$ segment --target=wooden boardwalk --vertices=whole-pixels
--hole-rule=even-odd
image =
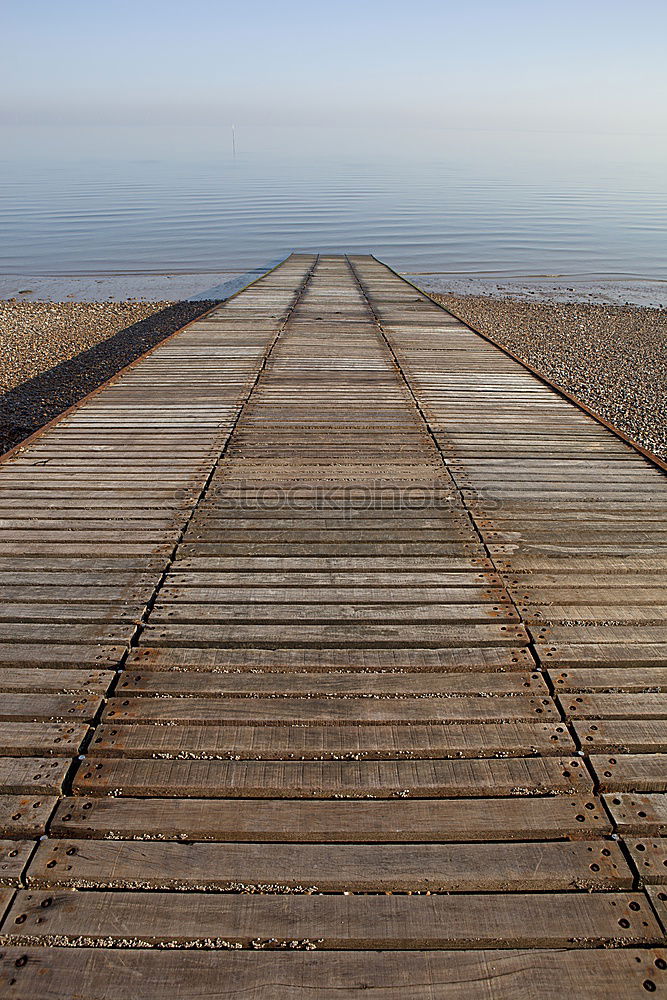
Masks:
[[[0,851],[0,997],[18,1000],[236,1000],[364,997],[368,1000],[667,997],[667,688],[667,491],[663,474],[602,426],[372,258],[294,255],[251,287],[171,338],[10,457],[0,470]]]

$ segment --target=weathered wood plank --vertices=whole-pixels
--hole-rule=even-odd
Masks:
[[[77,752],[88,729],[87,724],[77,720],[61,723],[12,721],[0,721],[0,754],[7,756],[33,756],[37,754],[70,757]]]
[[[667,662],[667,645],[660,643],[642,643],[626,645],[622,643],[596,643],[586,641],[574,644],[535,645],[538,657],[543,666],[551,668],[594,667],[648,668],[665,666]]]
[[[39,579],[33,582],[28,578],[33,574],[8,574],[0,573],[0,578],[13,575],[15,579],[22,578],[22,583],[5,583],[0,579],[0,599],[11,604],[24,606],[33,602],[51,606],[61,603],[68,605],[88,604],[93,605],[121,604],[127,606],[144,605],[152,593],[153,587],[150,583],[140,587],[128,581],[128,585],[62,584],[57,583],[58,574],[45,572],[39,574]],[[471,587],[461,593],[475,594]],[[475,600],[475,596],[469,596],[465,600]]]
[[[278,673],[222,673],[143,671],[125,670],[117,688],[118,695],[174,694],[199,696],[272,697],[276,695],[319,697],[373,697],[438,696],[447,697],[478,694],[482,696],[528,694],[545,697],[549,693],[543,675],[514,672],[476,673],[368,673]]]
[[[86,759],[74,778],[73,788],[77,794],[90,795],[160,796],[266,798],[361,798],[368,797],[383,798],[533,795],[538,794],[590,794],[592,788],[589,776],[578,759],[542,758],[519,758],[472,760],[328,761],[262,761],[97,759],[93,757]]]
[[[73,980],[77,985],[78,1000],[126,1000],[136,997],[137,982],[150,982],[151,1000],[173,1000],[174,995],[190,1000],[206,995],[207,1000],[245,1000],[249,997],[271,996],[272,1000],[302,1000],[317,993],[322,1000],[350,1000],[363,988],[365,1000],[420,1000],[429,993],[445,1000],[468,1000],[471,983],[483,984],[492,1000],[516,1000],[521,996],[540,996],[555,1000],[571,1000],[571,996],[586,996],[587,1000],[609,1000],[610,983],[621,997],[643,996],[648,982],[653,992],[664,989],[665,975],[662,964],[667,952],[655,948],[590,950],[476,950],[346,953],[297,952],[274,954],[249,952],[100,949],[30,948],[5,947],[0,965],[0,987],[16,1000],[58,1000],[70,994]]]
[[[385,843],[576,839],[592,839],[613,832],[599,801],[592,797],[511,798],[402,800],[398,802],[248,799],[96,798],[76,796],[61,800],[50,828],[53,836],[71,838],[210,841]]]
[[[519,722],[411,725],[367,725],[307,726],[299,725],[267,726],[201,725],[193,723],[175,726],[135,723],[116,727],[112,722],[98,726],[90,746],[96,756],[128,757],[242,759],[332,759],[470,758],[525,756],[557,756],[575,752],[575,745],[564,725]],[[663,737],[667,748],[667,728]]]
[[[647,835],[662,836],[667,835],[667,793],[649,793],[645,794],[629,793],[617,793],[604,796],[605,804],[612,815],[618,831],[622,834],[642,833]]]
[[[228,544],[240,543],[248,546],[249,552],[257,552],[257,546],[268,545],[272,547],[296,544],[296,551],[310,543],[317,547],[317,551],[327,550],[331,547],[356,545],[362,553],[365,546],[393,545],[403,542],[430,545],[432,552],[437,553],[442,544],[470,541],[476,547],[478,542],[470,525],[453,524],[444,519],[438,524],[421,521],[410,522],[407,526],[396,520],[384,525],[376,540],[372,530],[364,526],[357,527],[351,520],[337,528],[325,525],[315,529],[297,525],[287,530],[275,524],[270,527],[255,525],[250,529],[242,527],[236,530],[225,522],[210,516],[201,516],[192,523],[192,531],[188,533],[188,544],[199,543],[197,550],[204,554],[211,550],[213,554],[219,549],[223,555]]]
[[[43,795],[7,794],[1,793],[0,798],[0,836],[4,838],[34,838],[44,834],[46,824],[53,811],[57,801],[56,796]]]
[[[262,586],[240,581],[236,574],[236,583],[220,585],[205,582],[198,586],[184,582],[164,588],[160,593],[161,608],[165,613],[171,604],[179,605],[208,604],[217,605],[236,604],[247,605],[275,603],[279,606],[297,603],[316,604],[331,607],[342,604],[365,605],[417,605],[430,604],[439,605],[456,604],[471,605],[507,603],[509,599],[501,588],[488,586],[483,581],[477,585],[402,586],[392,585],[380,586],[373,582],[366,586],[307,586],[296,578],[289,586],[283,580]]]
[[[667,884],[667,838],[650,836],[634,838],[624,837],[624,843],[630,853],[631,859],[637,870],[638,876],[642,884],[661,885]]]
[[[36,667],[47,666],[55,668],[76,668],[89,669],[93,667],[112,667],[117,665],[125,652],[125,647],[121,645],[76,645],[64,643],[45,644],[41,643],[0,641],[0,666],[25,667]]]
[[[96,561],[78,560],[78,568],[59,568],[58,559],[54,568],[49,558],[40,566],[36,566],[29,560],[19,560],[14,569],[0,568],[0,585],[3,594],[24,591],[34,595],[50,595],[61,594],[69,599],[106,599],[117,595],[124,601],[128,593],[134,596],[152,592],[159,574],[157,565],[154,572],[146,572],[141,569],[113,569],[113,564],[100,567]]]
[[[402,624],[388,624],[360,622],[345,624],[246,624],[240,623],[228,624],[148,624],[143,633],[143,642],[149,645],[243,647],[271,647],[280,646],[313,647],[334,646],[355,648],[404,646],[429,648],[495,645],[519,646],[528,644],[528,637],[523,626],[511,624],[425,624],[411,625],[409,619]],[[56,631],[66,626],[44,626],[45,642],[52,635],[55,642],[63,633]],[[34,636],[41,626],[26,626],[21,632],[21,638],[29,638],[28,629]],[[74,626],[82,640],[92,638],[84,631],[94,626]]]
[[[148,558],[162,557],[165,562],[173,545],[173,539],[165,542],[154,542],[147,546],[139,534],[134,542],[127,539],[85,540],[78,541],[63,537],[43,537],[30,540],[24,539],[0,541],[0,564],[4,559],[8,565],[14,565],[17,559],[32,556],[41,564],[50,559],[56,545],[61,559],[67,558],[71,560],[86,557],[93,560],[117,557],[121,562],[134,557],[142,562]]]
[[[265,943],[275,949],[292,947],[294,942],[317,941],[317,949],[424,949],[507,947],[595,947],[619,945],[626,947],[662,943],[663,933],[643,893],[572,893],[436,896],[223,896],[198,893],[80,892],[24,890],[17,893],[3,927],[9,942],[29,946],[70,944],[101,948],[141,946],[259,948]]]
[[[510,606],[502,603],[469,605],[463,604],[360,604],[338,605],[316,604],[190,604],[171,602],[167,604],[157,604],[151,616],[151,623],[157,628],[164,624],[181,629],[185,637],[198,635],[198,624],[215,635],[221,627],[230,623],[261,624],[295,624],[303,622],[314,625],[343,624],[350,623],[364,625],[377,622],[383,624],[406,623],[408,634],[415,632],[410,626],[415,622],[435,624],[445,623],[516,622],[519,617]],[[109,614],[107,620],[113,620],[113,616]]]
[[[601,790],[606,792],[619,791],[635,791],[640,792],[649,791],[667,791],[667,754],[652,753],[654,754],[620,754],[616,756],[591,755],[590,760]]]
[[[385,598],[385,591],[399,599],[401,594],[405,594],[407,600],[419,593],[428,598],[451,600],[455,595],[469,591],[488,593],[503,592],[502,581],[498,575],[488,570],[479,571],[461,570],[420,570],[419,566],[390,571],[376,570],[369,566],[364,570],[344,570],[314,571],[304,565],[290,570],[266,569],[226,570],[204,569],[189,572],[183,565],[183,560],[177,559],[174,564],[169,583],[160,593],[166,599],[174,599],[181,595],[199,595],[192,600],[201,599],[209,594],[232,599],[238,591],[250,601],[263,595],[285,595],[286,599],[296,599],[299,593],[309,594],[312,601],[330,597],[332,592],[339,595],[333,600],[343,600],[366,594],[371,587],[378,600]],[[0,572],[0,583],[5,577]]]
[[[665,598],[664,586],[646,587],[646,577],[638,574],[624,578],[620,574],[615,583],[602,585],[593,578],[588,586],[577,588],[558,587],[541,584],[539,577],[527,585],[522,581],[521,588],[512,585],[512,593],[523,616],[526,609],[532,616],[540,609],[545,621],[553,620],[553,616],[564,617],[558,608],[578,606],[585,610],[607,604],[613,607],[642,606],[649,605],[654,607],[664,602]],[[628,582],[627,586],[622,585],[625,578]],[[618,615],[608,615],[614,619]]]
[[[590,605],[532,605],[520,604],[519,608],[524,622],[534,628],[541,623],[550,623],[549,628],[560,628],[569,624],[584,625],[588,624],[609,627],[612,622],[615,628],[622,625],[654,626],[659,628],[667,618],[667,607],[659,604],[635,605],[623,602],[618,604]],[[622,602],[622,595],[618,595],[618,600]],[[541,633],[541,637],[546,635],[550,633]]]
[[[35,845],[33,840],[0,840],[0,886],[18,886],[23,873],[33,851]]]
[[[87,670],[38,668],[30,667],[0,667],[0,692],[29,692],[69,694],[104,694],[115,674],[113,670]]]
[[[217,557],[266,557],[284,558],[292,556],[303,556],[310,562],[312,558],[357,557],[363,560],[374,557],[403,556],[414,562],[415,557],[442,556],[455,557],[461,546],[461,542],[443,542],[430,540],[418,541],[355,541],[349,542],[337,541],[302,543],[286,540],[282,542],[257,542],[251,546],[246,542],[195,542],[182,544],[182,559],[187,560],[195,557],[206,560],[209,564]],[[477,555],[481,560],[485,555],[485,548],[471,540],[462,545],[469,555]],[[81,547],[86,543],[78,543],[71,547],[77,551],[86,551]],[[155,543],[153,551],[158,552],[164,551],[165,547]],[[4,551],[0,545],[0,555]]]
[[[63,781],[70,765],[69,759],[56,758],[24,757],[0,757],[0,790],[5,793],[24,795],[33,795],[57,793],[61,791]]]
[[[667,892],[659,886],[653,886],[649,885],[645,887],[646,896],[650,899],[652,905],[662,925],[664,931],[667,931]]]
[[[174,565],[174,584],[180,581],[179,572],[188,572],[297,573],[367,573],[374,572],[402,574],[406,573],[475,572],[493,571],[493,564],[483,552],[479,554],[425,555],[416,566],[413,558],[399,554],[374,556],[363,555],[329,556],[312,555],[305,559],[290,555],[280,556],[246,554],[225,556],[197,555],[195,550],[187,554],[180,547]]]
[[[300,722],[316,725],[355,724],[361,723],[396,724],[455,722],[554,721],[561,717],[550,697],[534,698],[517,695],[512,697],[459,697],[446,699],[408,698],[354,698],[342,699],[277,697],[272,699],[260,698],[111,698],[104,713],[104,721],[125,724],[146,721],[176,724],[193,723],[251,725],[279,725]]]
[[[80,643],[85,646],[93,644],[106,644],[113,646],[128,642],[135,629],[134,623],[121,623],[106,626],[102,623],[82,624],[67,622],[32,623],[13,622],[2,624],[1,636],[4,643],[27,644],[50,644],[59,645]]]
[[[28,884],[37,888],[135,888],[279,892],[288,889],[295,891],[497,891],[595,889],[632,889],[633,877],[618,845],[612,841],[429,845],[312,845],[121,842],[90,840],[42,841],[26,875]]]
[[[39,626],[43,623],[55,624],[68,623],[84,625],[97,622],[109,625],[117,624],[135,623],[141,615],[141,606],[127,605],[118,603],[107,605],[72,603],[53,603],[49,604],[40,602],[16,604],[5,601],[0,606],[0,627],[5,635],[5,625],[10,629],[14,622],[21,626],[33,623]]]
[[[18,693],[13,691],[4,693],[0,699],[0,721],[17,720],[54,722],[89,721],[93,718],[100,704],[100,697],[91,695],[80,697],[56,694]]]
[[[573,692],[593,691],[650,692],[660,691],[667,692],[667,666],[639,667],[629,667],[585,668],[573,668],[561,671],[550,671],[549,674],[556,691]]]
[[[632,693],[614,692],[589,694],[581,693],[559,696],[558,701],[567,717],[578,719],[584,718],[605,719],[603,718],[628,719],[637,718],[642,720],[667,718],[667,693]]]
[[[483,671],[534,669],[534,662],[526,648],[510,647],[460,647],[427,649],[410,647],[353,649],[335,647],[303,648],[275,648],[218,649],[211,647],[146,646],[142,642],[139,647],[130,651],[127,660],[128,668],[149,666],[154,669],[167,670],[235,671],[252,670],[302,671],[307,672],[341,670],[438,672],[448,670],[459,672],[464,670]]]
[[[573,727],[585,752],[606,751],[616,751],[620,753],[641,753],[660,752],[667,753],[667,720],[646,720],[640,719],[622,720],[611,720],[606,719],[591,721],[574,721]]]
[[[610,623],[597,625],[561,625],[531,626],[529,630],[537,644],[577,643],[588,644],[607,644],[629,646],[636,644],[640,646],[659,644],[663,646],[663,659],[664,650],[667,646],[667,625],[635,625]]]

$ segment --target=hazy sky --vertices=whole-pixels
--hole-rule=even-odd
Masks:
[[[105,0],[4,0],[2,21],[3,45],[0,97],[0,121],[16,124],[239,124],[431,124],[437,127],[501,128],[546,130],[663,132],[666,124],[667,78],[665,51],[667,4],[664,0],[422,0],[336,0],[327,4],[311,0],[221,0]]]

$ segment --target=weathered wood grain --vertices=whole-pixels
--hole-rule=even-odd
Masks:
[[[128,668],[139,666],[162,670],[239,671],[266,671],[270,670],[303,672],[364,671],[439,672],[449,670],[460,672],[464,670],[483,671],[534,669],[534,661],[525,648],[509,647],[461,647],[428,649],[407,647],[355,649],[335,647],[303,648],[275,648],[218,649],[210,647],[154,647],[140,643],[139,647],[130,651],[127,661]]]
[[[70,721],[75,722],[92,720],[102,700],[99,696],[89,695],[77,696],[54,694],[20,693],[11,691],[3,693],[0,699],[0,721],[20,720],[27,721],[62,722]]]
[[[70,757],[75,754],[88,730],[88,725],[79,721],[60,723],[13,721],[0,722],[0,755],[9,756],[33,756],[37,754]]]
[[[667,793],[650,793],[644,794],[630,793],[605,794],[604,800],[618,830],[621,834],[640,833],[662,836],[667,835]]]
[[[585,752],[616,751],[620,753],[667,753],[667,720],[646,720],[641,719],[615,720],[574,721],[573,727]]]
[[[46,824],[53,811],[57,801],[56,796],[42,795],[10,794],[0,793],[0,836],[8,838],[35,838],[45,833]]]
[[[667,692],[667,667],[654,666],[652,667],[607,667],[603,669],[595,668],[575,668],[559,671],[549,671],[549,675],[556,691],[562,692],[615,691],[630,693],[653,692]]]
[[[667,791],[667,754],[650,753],[646,754],[620,754],[616,756],[590,755],[590,762],[602,791]]]
[[[75,796],[63,799],[50,825],[53,836],[109,839],[282,842],[304,843],[427,842],[575,839],[590,839],[611,833],[612,828],[599,801],[593,797],[497,798],[474,799],[377,801],[318,801],[257,799],[93,798]]]
[[[428,845],[312,845],[121,842],[93,840],[42,841],[28,869],[27,883],[38,888],[63,887],[136,888],[280,892],[288,889],[292,891],[495,891],[597,889],[632,889],[632,875],[618,845],[611,841]]]
[[[524,672],[398,673],[283,673],[276,671],[265,673],[221,673],[125,670],[116,688],[117,695],[187,695],[205,697],[263,697],[287,696],[292,697],[408,697],[412,696],[449,697],[464,695],[522,695],[548,696],[549,690],[541,674]]]
[[[132,724],[143,721],[177,724],[189,723],[251,725],[281,725],[299,722],[310,725],[365,724],[399,724],[457,722],[554,721],[561,718],[551,697],[532,697],[517,695],[513,697],[490,696],[486,698],[471,696],[444,698],[291,698],[285,695],[271,699],[239,697],[217,698],[144,698],[112,697],[104,713],[104,721],[116,724]]]
[[[11,886],[18,886],[25,868],[33,851],[35,845],[33,840],[6,839],[8,840],[0,840],[0,886],[4,887]]]
[[[662,943],[663,933],[643,893],[579,893],[430,896],[237,896],[194,893],[82,892],[19,890],[4,925],[10,942],[28,946],[73,944],[97,947],[131,947],[136,941],[145,946],[205,947],[289,948],[294,941],[313,941],[319,950],[422,949],[509,947],[597,947],[614,945],[633,946]]]
[[[80,668],[88,670],[92,667],[114,667],[119,663],[125,652],[123,645],[76,645],[65,643],[48,644],[28,642],[7,642],[0,634],[0,666],[25,667]]]
[[[565,725],[505,721],[501,723],[464,723],[393,725],[363,725],[310,726],[299,725],[269,726],[201,725],[197,723],[169,726],[135,722],[131,725],[115,725],[111,722],[97,726],[90,748],[96,756],[132,757],[270,760],[346,759],[463,758],[554,756],[575,752],[575,745]]]
[[[475,760],[317,761],[137,760],[88,757],[78,771],[72,785],[79,794],[233,797],[300,798],[370,797],[383,798],[531,795],[538,794],[589,794],[592,786],[588,774],[578,759],[542,758],[518,758]]]
[[[206,996],[208,1000],[245,1000],[250,996],[271,996],[273,1000],[303,1000],[317,992],[322,1000],[350,1000],[363,988],[365,1000],[419,1000],[429,993],[445,1000],[468,1000],[471,983],[483,984],[492,1000],[514,1000],[518,997],[542,996],[555,1000],[566,1000],[581,994],[589,1000],[609,1000],[610,985],[622,996],[644,996],[648,982],[653,992],[664,989],[664,949],[552,950],[474,950],[354,953],[332,954],[305,951],[287,954],[149,950],[28,948],[24,946],[4,948],[0,968],[0,986],[17,1000],[60,1000],[70,994],[73,980],[77,983],[78,1000],[123,1000],[136,997],[138,984],[149,983],[152,1000],[171,1000],[176,995],[185,1000]]]
[[[667,659],[667,648],[663,641],[650,641],[634,643],[628,638],[627,644],[624,640],[609,642],[596,642],[594,636],[589,633],[579,634],[580,641],[571,643],[536,643],[536,652],[541,663],[550,669],[568,667],[642,667],[664,666]]]
[[[0,692],[24,692],[72,694],[105,694],[115,674],[110,670],[85,670],[24,667],[0,667]]]
[[[149,624],[143,634],[143,642],[153,645],[268,648],[293,646],[317,648],[335,645],[343,648],[412,647],[430,648],[497,645],[514,646],[528,645],[528,637],[523,626],[511,624],[430,624],[412,625],[409,618],[402,624],[388,624],[360,622],[347,624],[254,624]],[[21,637],[30,638],[40,626],[25,626],[21,631]],[[84,633],[85,628],[92,630],[93,626],[76,626],[77,634],[88,641],[93,633]],[[53,636],[53,642],[60,638],[59,626],[50,626],[45,634]]]
[[[624,837],[624,843],[629,851],[633,863],[636,868],[639,879],[642,884],[667,885],[667,839],[654,836],[646,837]]]
[[[61,791],[62,783],[70,765],[69,759],[53,757],[49,758],[27,757],[0,757],[0,789],[4,792],[22,795],[57,793]]]
[[[629,693],[616,692],[591,694],[579,693],[559,696],[558,700],[568,718],[617,719],[667,719],[667,694],[654,692],[650,693]]]
[[[644,890],[652,905],[662,925],[663,930],[667,930],[667,892],[660,886],[655,886],[647,885]]]

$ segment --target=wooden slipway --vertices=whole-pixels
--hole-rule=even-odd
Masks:
[[[248,288],[168,339],[3,460],[0,479],[0,998],[58,1000],[323,998],[493,1000],[667,996],[667,597],[667,493],[663,471],[583,410],[372,257],[294,254]]]

